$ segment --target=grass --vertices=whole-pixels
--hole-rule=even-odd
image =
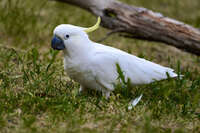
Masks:
[[[117,85],[109,100],[104,99],[100,93],[92,91],[81,95],[78,92],[79,84],[69,79],[63,69],[62,54],[50,49],[50,43],[52,32],[56,25],[63,23],[69,23],[82,26],[88,26],[93,25],[96,19],[90,14],[78,8],[65,4],[43,0],[28,1],[18,0],[1,0],[0,5],[0,70],[0,132],[4,132],[8,133],[13,132],[19,133],[24,132],[104,132],[161,132],[165,133],[172,132],[179,133],[196,132],[200,132],[200,58],[162,44],[123,38],[113,35],[102,43],[104,43],[163,65],[174,68],[176,72],[185,75],[183,79],[171,79],[142,86],[137,86],[133,88],[129,88],[128,81],[124,81],[124,84]],[[183,0],[181,2],[172,0],[153,0],[149,3],[144,0],[121,0],[127,3],[145,7],[185,22],[196,27],[200,26],[199,0],[195,0],[191,1]],[[129,101],[141,94],[143,92],[143,97],[139,104],[131,111],[127,109]],[[102,28],[89,36],[93,40],[99,40],[108,30]],[[123,71],[118,69],[119,73]]]

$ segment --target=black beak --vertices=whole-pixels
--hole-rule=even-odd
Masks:
[[[56,50],[61,50],[65,49],[65,46],[63,41],[59,38],[55,36],[54,36],[51,42],[51,47]]]

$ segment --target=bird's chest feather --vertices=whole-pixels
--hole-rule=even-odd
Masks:
[[[86,59],[78,60],[74,59],[72,60],[68,59],[64,59],[64,68],[70,78],[78,82],[82,83],[86,83],[86,84],[90,82],[92,82],[92,80],[94,80],[95,75],[93,73],[90,67],[90,63],[89,65],[88,61],[83,61]]]

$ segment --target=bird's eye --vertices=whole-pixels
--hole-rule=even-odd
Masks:
[[[66,36],[65,34],[65,38],[68,39],[69,37],[68,33]]]

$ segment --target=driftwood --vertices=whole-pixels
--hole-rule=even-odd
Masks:
[[[145,8],[141,8],[133,6],[128,5],[120,2],[116,0],[56,0],[78,6],[82,8],[87,10],[96,16],[101,16],[102,20],[102,26],[106,28],[128,34],[126,36],[139,39],[151,41],[162,42],[180,49],[191,53],[200,56],[200,31],[188,25],[173,19],[166,17],[159,13],[154,12]]]

